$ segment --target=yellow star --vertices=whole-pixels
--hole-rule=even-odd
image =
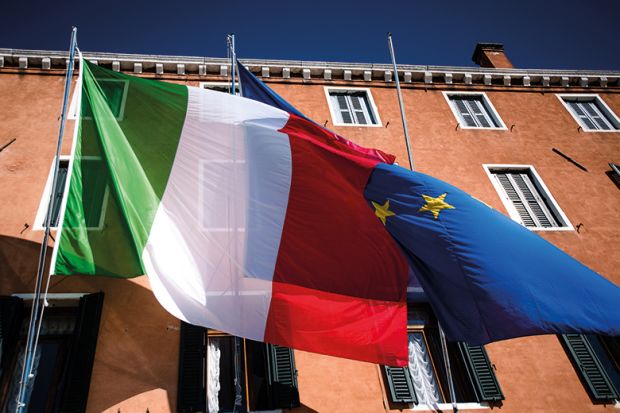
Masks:
[[[432,213],[435,219],[438,219],[439,214],[441,210],[446,209],[454,209],[455,207],[445,202],[444,200],[448,193],[445,193],[435,198],[425,195],[421,195],[427,203],[418,211],[421,212],[428,211]]]
[[[395,213],[389,210],[389,200],[385,200],[387,201],[382,205],[373,201],[371,201],[371,202],[375,209],[375,215],[381,220],[385,227],[387,217],[396,215]]]

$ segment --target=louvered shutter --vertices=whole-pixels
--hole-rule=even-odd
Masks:
[[[546,206],[543,200],[538,193],[533,183],[527,173],[513,173],[512,176],[517,187],[521,193],[521,196],[529,208],[534,217],[537,222],[537,226],[544,227],[553,227],[558,226],[556,221]]]
[[[567,102],[568,106],[572,109],[573,113],[586,125],[586,129],[591,130],[597,129],[596,125],[593,123],[587,115],[583,106],[582,102],[574,101]]]
[[[458,343],[459,351],[463,360],[464,360],[468,376],[475,391],[478,402],[485,401],[490,402],[503,400],[504,397],[484,347],[480,346],[470,346],[465,343]]]
[[[74,331],[64,379],[59,411],[63,413],[77,413],[85,411],[89,390],[101,315],[103,304],[104,294],[100,292],[83,296],[80,300],[78,314]]]
[[[268,371],[268,382],[275,408],[292,408],[300,406],[297,380],[297,373],[295,365],[294,354],[290,348],[270,344],[266,344]]]
[[[563,334],[561,337],[576,367],[587,387],[593,399],[600,401],[604,401],[618,399],[619,396],[611,381],[601,365],[586,337],[580,334]]]
[[[7,296],[0,296],[0,379],[2,378],[8,363],[9,363],[13,357],[22,320],[23,308],[23,300],[17,297]]]
[[[62,204],[62,200],[64,193],[65,185],[67,177],[68,171],[68,162],[64,161],[60,161],[59,166],[57,177],[56,187],[52,189],[54,198],[52,207],[51,226],[55,227],[58,225],[60,208]],[[47,213],[44,221],[44,226],[48,225],[47,224]],[[45,201],[47,202],[47,198]]]
[[[352,115],[350,111],[349,106],[346,95],[339,93],[330,94],[332,100],[332,104],[336,109],[340,118],[341,123],[350,124],[354,123],[353,120]]]
[[[483,104],[480,97],[474,97],[470,98],[465,98],[466,103],[469,107],[471,112],[475,117],[476,122],[478,127],[489,127],[493,126],[490,121],[488,117],[486,109]]]
[[[364,124],[364,125],[369,123],[366,118],[365,108],[367,103],[364,100],[364,96],[360,94],[353,94],[347,97],[351,100],[351,105],[357,124]]]
[[[536,226],[536,223],[529,212],[524,203],[521,199],[516,189],[509,178],[507,173],[501,173],[499,172],[494,174],[501,185],[505,192],[508,198],[511,202],[515,208],[521,219],[523,223],[526,227],[531,227]]]
[[[597,101],[593,101],[583,102],[583,104],[585,111],[592,121],[597,125],[596,129],[605,130],[611,130],[610,126],[607,121],[607,120],[601,111],[596,102]]]
[[[206,359],[205,336],[206,331],[203,327],[195,326],[181,321],[180,336],[179,365],[178,377],[177,400],[177,412],[206,412],[206,382],[205,371]]]
[[[418,403],[409,369],[406,367],[396,367],[384,366],[384,369],[386,376],[392,402],[397,403]]]
[[[471,127],[475,127],[476,125],[472,115],[471,115],[465,102],[463,98],[458,96],[456,96],[451,98],[455,105],[460,116],[461,120],[466,126]]]

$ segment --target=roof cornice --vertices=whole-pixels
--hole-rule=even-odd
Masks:
[[[399,77],[403,83],[478,85],[490,86],[547,87],[616,88],[620,87],[620,72],[615,71],[533,69],[503,69],[472,67],[409,65],[398,64]],[[393,72],[391,64],[379,64],[313,61],[250,59],[240,59],[254,73],[264,78],[316,80],[331,81],[337,80],[393,83]],[[203,77],[211,76],[224,77],[229,75],[230,61],[224,58],[85,52],[85,58],[98,64],[119,71],[138,74],[149,73],[156,75],[194,76]],[[0,69],[11,68],[27,72],[53,71],[66,69],[68,55],[67,51],[53,51],[10,49],[0,48]]]

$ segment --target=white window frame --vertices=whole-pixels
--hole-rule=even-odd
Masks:
[[[40,231],[45,230],[44,223],[47,215],[47,211],[52,183],[53,183],[53,174],[54,162],[52,162],[46,183],[43,191],[38,209],[35,218],[32,230],[35,231]],[[61,155],[59,158],[59,162],[65,161],[69,163],[69,168],[61,202],[61,206],[59,210],[59,222],[61,222],[66,206],[66,200],[72,174],[71,167],[72,169],[73,163],[70,155]],[[100,219],[97,227],[86,227],[86,230],[99,230],[103,229],[105,215],[108,203],[109,191],[109,187],[107,184],[102,202],[102,206]],[[82,159],[89,160],[101,160],[101,157],[97,156],[83,156]],[[50,230],[57,230],[58,226],[50,226]]]
[[[233,229],[226,227],[211,227],[207,225],[207,219],[204,208],[199,208],[199,227],[201,231],[212,233],[227,233],[229,232],[242,233],[246,232],[245,225]],[[203,160],[205,159],[199,161],[199,169],[200,183],[204,175],[207,164],[236,164],[245,165],[247,160],[243,159],[234,160],[226,159]],[[199,205],[204,205],[206,201],[205,189],[203,185],[200,185],[198,189],[198,199]]]
[[[573,231],[574,229],[570,221],[553,196],[536,170],[533,165],[509,164],[482,164],[483,167],[488,177],[504,205],[511,219],[530,230],[537,231]],[[551,208],[552,212],[561,222],[562,226],[554,227],[539,227],[541,226],[531,227],[525,226],[517,210],[501,185],[495,177],[493,171],[498,169],[519,171],[528,170],[532,175],[535,181],[536,188],[544,199],[547,208]]]
[[[232,87],[231,82],[221,82],[215,81],[211,82],[207,81],[209,82],[199,82],[199,87],[202,89],[206,89],[211,90],[213,89],[209,86],[218,87],[223,87],[228,88]],[[236,94],[241,96],[241,86],[240,82],[236,82],[235,85]]]
[[[464,129],[489,130],[506,130],[508,129],[500,116],[498,112],[485,92],[457,91],[443,91],[442,93],[446,101],[452,112],[455,119],[459,123],[459,128]],[[460,114],[456,106],[450,98],[456,96],[474,96],[481,97],[482,100],[488,115],[495,124],[500,126],[485,127],[479,126],[470,126],[464,125],[460,117]]]
[[[382,127],[382,123],[380,118],[378,109],[374,101],[370,88],[350,87],[341,87],[325,86],[324,91],[330,112],[333,126],[358,127]],[[337,113],[340,108],[334,108],[330,96],[330,91],[339,92],[350,92],[354,93],[365,92],[367,100],[370,106],[369,108],[372,112],[372,116],[375,118],[376,124],[362,124],[338,122],[335,120],[338,119]]]
[[[124,114],[128,89],[129,81],[122,79],[102,79],[98,82],[124,82],[123,91],[123,95],[121,100],[121,104],[118,115],[116,118],[117,121],[122,121],[124,118]],[[78,117],[78,112],[77,114],[78,106],[77,104],[78,100],[78,90],[77,86],[74,90],[69,108],[68,113],[67,119],[72,120],[76,120]],[[92,120],[92,117],[86,116],[82,119],[87,120]]]
[[[598,94],[556,94],[556,95],[564,107],[584,132],[607,133],[615,133],[620,132],[620,119]],[[593,100],[597,102],[598,110],[602,108],[604,113],[602,113],[603,117],[613,128],[609,130],[593,129],[589,129],[587,125],[577,116],[567,102],[568,101],[576,100],[589,101]]]

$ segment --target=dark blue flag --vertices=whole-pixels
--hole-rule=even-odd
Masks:
[[[365,190],[365,196],[391,235],[395,238],[409,258],[423,289],[449,340],[466,342],[472,346],[509,338],[548,333],[595,333],[605,335],[620,335],[620,288],[588,268],[539,236],[461,190],[437,179],[393,165],[379,164],[375,169]]]
[[[307,118],[304,115],[268,87],[251,73],[244,65],[237,61],[237,65],[238,69],[242,92],[242,96],[254,100],[270,105],[303,118]]]

